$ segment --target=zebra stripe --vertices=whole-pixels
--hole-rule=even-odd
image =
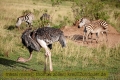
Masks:
[[[107,37],[108,26],[107,22],[102,20],[94,21],[91,22],[91,21],[85,18],[82,18],[80,21],[78,28],[79,28],[83,26],[85,27],[83,33],[84,31],[83,39],[83,43],[84,41],[85,36],[86,38],[86,42],[90,33],[91,33],[91,37],[93,33],[96,33],[97,38],[98,38],[99,38],[99,35],[101,32],[102,36],[104,31],[106,34],[106,39]],[[97,40],[98,43],[98,39]],[[91,40],[91,42],[92,42],[92,41]]]
[[[91,24],[87,25],[86,26],[86,31],[93,31],[94,30],[94,26]]]
[[[101,27],[105,29],[109,28],[108,27],[108,25],[106,21],[101,21],[103,20],[99,21],[95,23],[91,23],[86,25],[85,27],[91,28],[89,29],[93,30],[97,28]],[[95,24],[97,25],[94,25]],[[87,29],[88,28],[86,28],[86,29]]]
[[[102,21],[98,22],[101,23],[99,24],[105,28],[109,27],[107,26],[109,25],[105,22],[107,21]]]
[[[27,14],[24,19],[26,20],[24,21],[28,21],[29,19],[30,14]]]
[[[34,15],[31,13],[25,15],[24,16],[18,17],[16,23],[16,27],[17,27],[20,28],[18,27],[22,24],[21,23],[25,22],[30,26],[28,27],[32,26],[33,18],[34,20]]]

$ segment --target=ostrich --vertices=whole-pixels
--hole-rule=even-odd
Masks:
[[[44,28],[39,28],[36,30],[32,31],[32,30],[31,28],[27,29],[23,32],[22,37],[21,35],[22,42],[24,45],[25,46],[26,46],[29,51],[30,55],[28,59],[25,59],[21,57],[19,57],[17,61],[22,62],[26,62],[32,59],[32,53],[33,49],[35,51],[40,51],[40,48],[44,48],[45,50],[45,64],[44,71],[46,71],[47,60],[49,57],[49,67],[50,71],[53,71],[51,57],[51,53],[49,49],[52,49],[52,43],[58,41],[59,41],[63,48],[64,47],[66,46],[66,42],[63,32],[59,29],[57,29],[49,27],[42,27]]]

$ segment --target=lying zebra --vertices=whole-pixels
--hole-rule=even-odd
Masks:
[[[85,18],[81,18],[79,22],[78,28],[80,28],[84,26],[84,30],[83,33],[84,31],[83,38],[83,43],[85,40],[88,44],[88,37],[90,33],[91,35],[91,43],[93,39],[92,38],[92,34],[95,33],[97,37],[96,43],[97,42],[98,44],[98,41],[100,33],[102,34],[102,38],[104,33],[106,34],[106,41],[108,41],[107,37],[108,25],[106,22],[106,21],[101,20],[93,21],[88,20],[90,19]],[[85,38],[86,36],[86,40]]]
[[[16,26],[19,30],[21,24],[24,22],[26,22],[30,28],[31,25],[32,27],[33,18],[34,20],[34,15],[32,13],[28,13],[28,14],[18,17],[16,22]]]

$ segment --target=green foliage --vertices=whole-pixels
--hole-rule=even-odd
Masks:
[[[26,14],[32,11],[25,7],[28,4],[31,7],[31,0],[28,0],[27,4],[26,4],[18,3],[21,1],[14,0],[17,2],[16,3],[12,0],[11,1],[7,0],[0,1],[1,6],[0,10],[2,14],[0,16],[1,23],[0,26],[0,38],[1,36],[0,43],[0,76],[2,76],[1,72],[10,70],[12,71],[16,70],[25,71],[32,71],[36,70],[39,71],[43,71],[44,67],[44,61],[45,63],[44,54],[45,52],[43,48],[40,52],[33,52],[33,57],[30,61],[26,63],[22,63],[16,62],[17,58],[21,56],[21,57],[25,57],[28,58],[29,54],[28,50],[21,44],[21,39],[20,39],[22,32],[26,29],[25,24],[21,25],[22,30],[17,30],[14,26],[16,18],[17,17],[22,14]],[[53,67],[55,71],[83,71],[81,70],[87,71],[104,70],[108,71],[109,74],[107,78],[102,79],[105,80],[103,79],[113,80],[111,79],[119,80],[120,68],[120,45],[117,46],[112,48],[108,48],[108,47],[104,45],[99,47],[93,48],[77,45],[74,42],[67,40],[67,44],[66,48],[62,48],[59,43],[57,43],[53,44],[53,48],[51,51],[52,55]],[[109,18],[110,13],[104,10],[104,6],[106,6],[106,3],[102,3],[98,1],[102,1],[104,0],[60,0],[63,1],[72,1],[74,4],[72,8],[75,18],[79,20],[80,17],[87,16],[94,19],[102,18],[100,19],[108,20]],[[42,15],[42,13],[47,11],[48,13],[50,8],[47,9],[45,5],[45,8],[41,10],[38,9],[38,4],[39,0],[34,0],[36,1],[35,5],[32,5],[34,7],[33,12],[36,18],[35,19],[33,23],[35,29],[36,29],[43,24],[42,23],[39,19],[40,15]],[[53,27],[58,28],[60,28],[65,25],[72,23],[69,13],[67,16],[62,15],[58,15],[58,25],[53,26]],[[113,19],[112,23],[116,25],[116,29],[120,30],[120,22],[119,24],[120,18],[119,11],[114,12],[114,10],[112,10],[114,14],[111,18]],[[96,78],[92,77],[91,80],[96,80],[96,79],[100,80],[101,78]],[[8,57],[5,57],[6,53],[8,53]],[[17,5],[22,7],[21,8],[15,6]],[[62,10],[63,7],[66,8],[65,6],[62,6],[62,8],[60,7]],[[6,4],[1,4],[5,1]],[[75,5],[74,1],[78,2]],[[114,0],[107,0],[109,2]],[[56,80],[57,79],[53,77],[54,80]],[[0,77],[0,78],[4,80],[5,79]],[[28,78],[22,78],[24,79],[22,80],[26,79]],[[23,8],[21,4],[24,6]],[[37,5],[37,9],[35,8]],[[90,78],[86,78],[84,79],[88,79]],[[46,1],[48,0],[43,0]],[[19,78],[14,78],[17,79]]]
[[[95,19],[101,19],[107,21],[109,18],[108,14],[106,12],[102,12],[102,11],[98,13],[95,13],[94,15]]]
[[[115,10],[114,15],[115,19],[119,18],[120,16],[120,12],[116,11]]]
[[[47,13],[49,11],[46,9],[44,9],[44,12]]]
[[[62,27],[60,25],[56,25],[52,27],[57,28],[58,28],[58,29]]]
[[[110,5],[112,7],[120,8],[120,0],[100,0],[103,2]]]
[[[22,15],[26,15],[27,14],[32,12],[29,10],[23,10],[22,13]]]
[[[60,0],[51,0],[52,4],[52,6],[59,5],[60,5],[62,1]]]
[[[62,21],[61,19],[60,22],[59,26],[61,26],[61,27],[66,25],[71,24],[71,21],[68,16],[64,16]]]
[[[106,14],[108,13],[103,11],[104,7],[104,3],[101,2],[96,0],[90,1],[86,1],[88,0],[84,1],[80,2],[81,1],[75,0],[75,2],[76,4],[73,3],[72,10],[73,8],[73,12],[75,15],[74,14],[75,18],[76,19],[77,19],[81,17],[88,17],[94,20],[95,19],[100,19],[107,20],[109,17],[110,16]]]
[[[118,8],[120,8],[120,1],[116,3],[115,6]]]
[[[33,9],[33,11],[34,15],[38,16],[40,12],[39,10]]]

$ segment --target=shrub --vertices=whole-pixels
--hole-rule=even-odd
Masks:
[[[52,6],[58,5],[63,2],[60,0],[51,0],[52,4]]]
[[[107,21],[109,18],[108,14],[106,12],[100,11],[102,12],[96,13],[94,15],[95,19],[101,19]]]
[[[81,2],[77,0],[75,0],[75,4],[74,2],[72,6],[71,8],[72,8],[75,20],[79,19],[81,17],[88,17],[92,19],[92,20],[97,19],[102,19],[106,20],[109,18],[109,14],[108,16],[107,12],[102,11],[104,8],[104,3],[103,3],[100,1],[95,0],[93,1],[86,1],[88,0],[84,1],[81,1]]]
[[[39,10],[33,9],[34,15],[38,16],[40,12]]]
[[[120,13],[120,12],[116,11],[114,13],[115,20],[116,19],[119,17]]]
[[[31,13],[31,11],[29,10],[24,10],[23,9],[22,14],[25,15],[29,13]]]

